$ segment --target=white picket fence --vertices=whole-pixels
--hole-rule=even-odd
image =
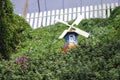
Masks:
[[[83,17],[87,19],[92,18],[105,18],[110,16],[110,14],[111,10],[112,10],[117,6],[119,6],[118,3],[107,3],[109,4],[95,5],[93,7],[93,5],[81,7],[71,8],[58,10],[46,11],[38,13],[39,12],[33,13],[27,13],[26,18],[26,19],[28,22],[32,27],[33,28],[38,28],[38,27],[51,25],[55,23],[57,22],[53,19],[58,18],[64,21],[69,21],[74,19],[78,16],[77,15],[81,14]]]

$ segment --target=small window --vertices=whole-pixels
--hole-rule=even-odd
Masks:
[[[74,35],[70,35],[69,38],[69,42],[75,42],[75,36]]]

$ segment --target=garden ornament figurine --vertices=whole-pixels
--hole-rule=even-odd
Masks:
[[[69,28],[63,31],[63,32],[59,37],[59,39],[63,39],[64,37],[65,41],[65,44],[63,48],[62,47],[62,51],[66,51],[68,48],[72,48],[78,45],[77,36],[80,35],[84,36],[85,37],[89,37],[89,33],[86,32],[78,28],[74,27],[74,25],[78,25],[83,18],[81,15],[79,15],[76,20],[71,24],[73,25],[70,25],[66,22],[59,19],[55,19],[56,21],[64,24],[68,26]]]

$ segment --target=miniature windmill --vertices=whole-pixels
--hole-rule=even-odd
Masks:
[[[77,19],[71,24],[73,25],[69,25],[67,22],[57,19],[55,19],[55,20],[68,26],[69,28],[63,31],[63,33],[59,36],[59,40],[60,39],[64,38],[65,40],[65,45],[63,49],[71,48],[76,46],[77,44],[78,46],[77,37],[79,35],[83,35],[81,36],[88,37],[89,35],[90,34],[78,28],[74,27],[74,25],[78,25],[83,18],[80,14]]]

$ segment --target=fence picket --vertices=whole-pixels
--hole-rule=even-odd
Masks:
[[[97,5],[95,5],[94,8],[94,18],[97,18],[98,16]]]
[[[106,4],[101,5],[103,6],[103,15],[102,13],[103,17],[104,18],[108,17],[106,15]]]
[[[38,26],[38,12],[36,12],[35,15],[34,25],[33,28],[37,28]]]
[[[56,10],[56,18],[59,19],[59,10]]]
[[[44,13],[40,12],[39,14],[38,23],[38,27],[42,26],[42,14]]]
[[[98,17],[101,18],[102,18],[102,6],[100,5],[98,5],[98,9],[99,9],[98,13]]]
[[[86,17],[87,19],[90,18],[89,15],[89,6],[86,6]]]
[[[51,20],[51,24],[54,24],[55,12],[55,10],[52,10],[52,15]]]
[[[69,8],[69,12],[68,10],[69,14],[68,17],[69,15],[68,20],[68,21],[71,20],[72,20],[72,8]]]
[[[60,12],[60,19],[63,20],[64,20],[63,11],[63,9],[61,9]]]
[[[77,13],[76,8],[73,8],[73,15],[72,19],[75,19],[76,17],[76,13],[77,15],[76,11]]]
[[[30,14],[29,12],[26,16],[26,20],[29,24],[30,20]]]
[[[118,1],[117,3],[116,1],[115,6],[119,6]]]
[[[93,13],[93,6],[90,6],[90,18],[93,18],[94,14]]]
[[[107,17],[109,17],[110,16],[110,12],[111,6],[110,4],[105,5],[107,6]]]
[[[113,3],[111,3],[111,9],[113,10],[115,8],[115,4]]]
[[[80,15],[80,7],[78,7],[77,10],[77,16]]]
[[[50,11],[48,11],[47,14],[47,25],[46,23],[47,26],[50,25],[51,19],[50,15],[51,15]]]
[[[45,26],[46,26],[47,19],[46,18],[47,14],[46,10],[43,14],[43,21],[42,25]]]
[[[64,21],[68,21],[68,9],[65,9],[64,14]]]
[[[34,18],[34,13],[31,13],[30,22],[30,24],[33,28]]]
[[[85,7],[82,7],[82,15],[84,19],[85,17]]]

